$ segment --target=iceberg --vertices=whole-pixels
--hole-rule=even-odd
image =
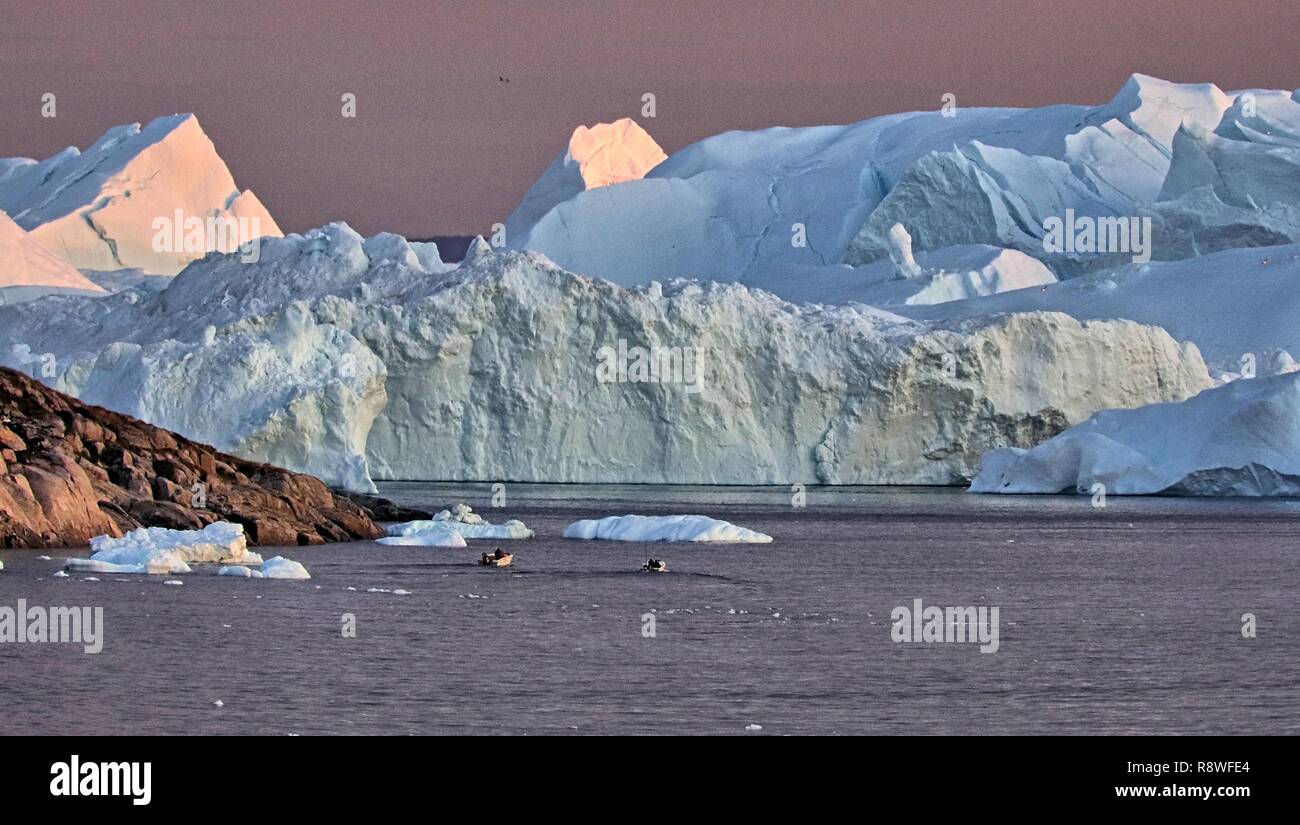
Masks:
[[[256,265],[227,254],[196,262],[155,296],[126,293],[96,300],[56,297],[0,309],[0,363],[27,364],[38,353],[51,353],[58,372],[45,380],[57,389],[245,457],[308,473],[351,490],[372,491],[374,479],[514,480],[583,483],[789,483],[965,484],[987,449],[1031,445],[1103,409],[1185,399],[1212,384],[1200,353],[1159,329],[1125,321],[1086,321],[1046,312],[928,321],[900,315],[961,304],[870,306],[796,305],[746,285],[681,281],[630,288],[569,273],[534,252],[490,251],[461,266],[433,265],[434,256],[390,237],[375,260],[366,251],[367,241],[342,224],[267,242]],[[700,384],[667,379],[608,383],[598,375],[599,353],[620,348],[700,356]],[[977,300],[991,301],[1040,290],[1032,287]],[[929,280],[888,278],[925,289]]]
[[[519,520],[511,519],[499,524],[493,524],[486,521],[464,503],[459,503],[450,510],[439,511],[431,520],[419,520],[391,525],[388,529],[388,537],[379,539],[380,544],[455,547],[466,547],[466,539],[530,539],[536,534]]]
[[[190,573],[189,563],[235,563],[260,557],[248,551],[243,525],[226,522],[215,522],[200,530],[175,530],[164,528],[138,528],[119,538],[100,536],[91,539],[91,556],[87,559],[71,558],[65,563],[68,569],[91,572],[149,574]]]
[[[1139,495],[1163,493],[1215,496],[1300,496],[1300,372],[1276,376],[1236,380],[1178,403],[1150,405],[1130,410],[1106,410],[1029,450],[1013,448],[989,452],[970,489],[978,493],[1091,493],[1099,483],[1108,494]]]
[[[628,117],[611,123],[599,123],[591,127],[579,126],[571,136],[566,151],[557,158],[525,195],[520,204],[505,223],[507,236],[525,229],[557,204],[581,192],[641,178],[667,157],[661,148],[641,126]]]
[[[83,275],[64,260],[33,238],[4,212],[0,210],[0,304],[28,300],[48,294],[106,295],[107,291]]]
[[[1216,374],[1242,372],[1243,362],[1254,363],[1256,374],[1268,375],[1273,361],[1300,354],[1300,289],[1300,244],[1274,247],[1226,250],[1183,261],[1153,261],[1147,264],[1132,264],[1036,288],[936,305],[894,305],[889,308],[898,314],[929,323],[980,318],[999,313],[1060,312],[1080,320],[1125,319],[1162,328],[1177,340],[1193,343]]]
[[[378,543],[386,545],[440,547],[467,547],[466,541],[461,533],[439,522],[423,520],[396,524],[388,528],[388,536],[378,539]]]
[[[1178,84],[1135,73],[1110,101],[1100,106],[1050,106],[1039,109],[962,108],[954,118],[940,111],[893,114],[854,124],[722,133],[683,148],[636,179],[595,189],[579,186],[572,171],[565,186],[557,164],[552,164],[507,223],[507,246],[540,251],[565,269],[631,286],[680,277],[746,282],[787,272],[796,281],[802,268],[870,263],[888,256],[887,232],[898,222],[909,226],[919,252],[954,246],[985,245],[1014,249],[1042,259],[1062,278],[1108,262],[1044,255],[1042,221],[1069,208],[1088,216],[1128,215],[1157,201],[1169,170],[1179,127],[1216,130],[1239,100],[1210,84]],[[1282,103],[1269,97],[1270,113],[1282,112]],[[1293,122],[1273,113],[1270,124]]]
[[[576,521],[564,530],[563,537],[572,539],[638,542],[656,542],[660,541],[681,542],[759,543],[769,543],[773,540],[771,536],[734,525],[728,522],[699,515],[647,516],[628,515]]]
[[[301,563],[279,556],[267,560],[263,563],[260,571],[263,578],[295,580],[307,580],[311,578],[306,568]]]
[[[83,153],[72,146],[41,162],[23,158],[0,159],[0,208],[35,239],[76,269],[104,271],[137,268],[151,274],[172,275],[210,251],[231,252],[254,238],[282,234],[272,217],[251,191],[240,191],[212,143],[191,113],[156,118],[144,127],[137,123],[112,128]],[[196,244],[191,242],[195,224],[202,230]],[[237,227],[239,238],[225,230]],[[210,232],[208,226],[220,227],[221,232]]]

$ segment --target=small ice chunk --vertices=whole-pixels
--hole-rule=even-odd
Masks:
[[[310,575],[305,567],[300,563],[281,556],[277,556],[264,562],[262,566],[262,574],[264,578],[303,580],[310,579]]]
[[[243,565],[222,566],[218,571],[218,576],[225,576],[251,578],[264,578],[262,571],[255,570]]]

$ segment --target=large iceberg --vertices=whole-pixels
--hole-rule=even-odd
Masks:
[[[964,483],[973,476],[981,453],[997,446],[1030,446],[1101,409],[1183,399],[1211,385],[1201,355],[1158,329],[1129,322],[1080,322],[1060,314],[1038,313],[927,323],[864,306],[797,306],[745,285],[681,282],[630,289],[566,272],[535,253],[485,253],[458,267],[443,266],[430,246],[390,238],[364,240],[342,224],[267,242],[257,265],[227,254],[195,262],[156,296],[130,292],[100,300],[49,298],[0,310],[0,360],[23,362],[37,352],[55,355],[54,387],[254,459],[270,461],[354,489],[370,489],[371,478],[666,483]],[[601,370],[624,356],[662,363],[666,371]]]
[[[131,124],[112,128],[83,153],[72,146],[41,162],[22,158],[0,159],[0,208],[35,239],[75,268],[89,270],[139,269],[152,274],[171,275],[210,250],[229,252],[258,237],[281,235],[275,221],[252,192],[239,190],[228,169],[192,113],[156,118],[147,125]]]
[[[682,276],[745,282],[786,272],[797,281],[807,268],[866,263],[888,256],[887,232],[900,221],[911,231],[919,251],[980,244],[1014,249],[1042,258],[1061,276],[1107,264],[1109,260],[1045,253],[1043,222],[1068,210],[1092,217],[1131,215],[1160,199],[1180,127],[1218,129],[1239,99],[1210,84],[1179,84],[1134,74],[1112,100],[1100,106],[1053,106],[1031,110],[976,108],[888,115],[856,124],[724,133],[678,150],[639,179],[592,190],[570,186],[567,197],[529,198],[508,224],[508,246],[541,251],[565,269],[630,285]],[[561,188],[542,184],[557,177],[553,166],[538,184],[552,194]]]
[[[1099,483],[1110,494],[1174,493],[1188,495],[1300,496],[1300,373],[1294,372],[1278,376],[1237,380],[1179,403],[1152,405],[1130,410],[1107,410],[1029,450],[1005,449],[987,454],[970,490],[985,493],[1091,493]]]

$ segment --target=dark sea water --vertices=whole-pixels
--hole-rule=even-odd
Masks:
[[[178,587],[144,576],[51,577],[65,553],[1,552],[0,603],[103,606],[106,644],[98,656],[61,644],[0,644],[0,733],[336,734],[493,733],[713,733],[755,735],[809,733],[1300,733],[1300,502],[1115,498],[1095,510],[1087,497],[997,497],[936,490],[869,488],[808,489],[806,507],[795,509],[785,488],[508,486],[506,508],[492,509],[486,484],[386,484],[385,495],[434,510],[462,500],[493,521],[520,517],[539,537],[521,542],[470,542],[469,549],[387,547],[369,543],[274,550],[307,565],[311,582],[229,579],[198,569]],[[560,532],[574,519],[627,513],[711,515],[775,536],[771,545],[632,544],[564,540]],[[970,643],[895,643],[889,613],[919,598],[927,605],[999,607],[1000,649],[986,654]],[[513,569],[481,569],[474,560],[500,543],[517,553]],[[668,561],[668,574],[640,573],[637,567],[651,555]],[[1257,618],[1257,638],[1242,638],[1243,613]],[[356,638],[342,636],[343,614],[356,616]],[[647,613],[654,616],[654,637],[644,636]]]

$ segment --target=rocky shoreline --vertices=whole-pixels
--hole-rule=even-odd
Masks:
[[[130,417],[84,403],[60,393],[19,372],[0,367],[0,548],[38,548],[87,545],[94,535],[119,536],[140,526],[195,530],[221,520],[242,524],[252,545],[306,545],[378,538],[384,531],[374,522],[400,510],[384,500],[337,494],[317,478],[234,457]]]

